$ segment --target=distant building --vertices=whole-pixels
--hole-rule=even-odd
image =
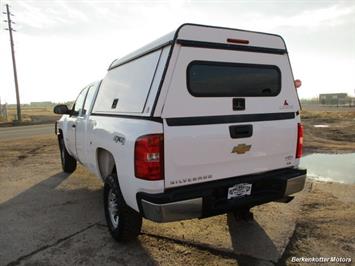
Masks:
[[[32,107],[50,107],[54,104],[52,102],[48,101],[44,101],[40,102],[31,102],[30,105]]]
[[[319,103],[323,105],[342,105],[349,104],[349,98],[347,94],[348,93],[331,93],[327,94],[320,94],[319,97]]]

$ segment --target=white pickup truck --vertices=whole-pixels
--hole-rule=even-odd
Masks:
[[[290,195],[303,189],[306,177],[306,170],[297,168],[302,154],[303,128],[300,122],[300,106],[285,43],[279,35],[233,29],[191,24],[184,24],[175,31],[112,63],[104,79],[89,85],[82,90],[71,109],[64,105],[55,106],[54,112],[63,115],[56,125],[64,172],[73,172],[78,161],[103,180],[105,215],[111,235],[118,241],[135,238],[140,232],[143,217],[158,222],[165,222],[196,218],[202,218],[234,211],[242,217],[248,214],[251,207],[273,201],[290,201]]]

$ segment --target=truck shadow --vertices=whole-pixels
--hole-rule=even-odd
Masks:
[[[237,221],[232,213],[227,213],[229,214],[208,218],[204,221],[195,220],[182,223],[178,222],[172,223],[171,226],[158,224],[157,228],[150,222],[146,223],[142,234],[149,237],[190,248],[190,252],[196,254],[206,252],[216,257],[235,261],[236,264],[241,266],[258,265],[275,265],[281,257],[281,255],[277,248],[278,240],[273,241],[259,223],[255,220],[249,222],[243,221]],[[217,223],[224,223],[217,225]]]
[[[38,183],[0,205],[0,265],[16,265],[24,262],[35,265],[49,265],[51,261],[61,264],[76,264],[87,263],[91,265],[98,264],[105,258],[107,263],[119,262],[126,264],[132,261],[139,265],[154,264],[154,261],[138,241],[127,246],[115,242],[109,234],[105,224],[102,202],[102,187],[98,186],[92,189],[80,186],[72,188],[60,185],[64,182],[78,178],[78,174],[71,175],[60,172]]]
[[[279,255],[273,242],[257,222],[243,223],[236,222],[233,216],[229,214],[227,218],[232,245],[232,250],[222,250],[212,245],[200,244],[185,240],[179,240],[178,236],[173,238],[143,233],[141,237],[136,241],[126,244],[117,243],[111,237],[105,224],[102,202],[102,186],[97,185],[92,188],[85,186],[92,183],[91,176],[86,177],[87,173],[79,171],[72,175],[66,174],[61,172],[51,176],[26,190],[0,205],[0,264],[5,265],[9,264],[16,265],[21,263],[37,265],[50,264],[52,260],[60,264],[123,264],[152,265],[156,264],[160,253],[156,254],[150,246],[152,242],[147,237],[159,238],[165,241],[195,248],[217,256],[235,259],[238,265],[251,265],[256,264],[260,261],[276,261]],[[70,187],[67,183],[74,183],[77,185]]]
[[[237,221],[232,213],[227,213],[227,222],[229,229],[233,251],[235,254],[239,254],[244,256],[247,258],[253,258],[265,261],[272,262],[277,262],[281,255],[277,249],[274,243],[270,238],[263,228],[260,226],[256,220],[248,221]],[[244,264],[239,263],[240,266]]]

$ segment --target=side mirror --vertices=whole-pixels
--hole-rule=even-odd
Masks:
[[[67,105],[59,104],[60,105],[56,105],[53,110],[55,112],[53,113],[60,114],[71,114],[71,110],[68,109]]]

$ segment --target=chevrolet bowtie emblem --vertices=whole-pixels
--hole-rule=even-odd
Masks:
[[[239,146],[234,146],[232,152],[232,153],[243,154],[249,151],[251,147],[251,145],[241,144],[237,145]]]

